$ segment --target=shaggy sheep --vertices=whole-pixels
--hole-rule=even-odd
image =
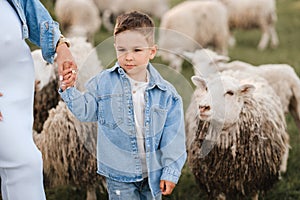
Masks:
[[[182,56],[183,51],[193,51],[200,48],[212,45],[216,50],[218,52],[227,55],[227,46],[229,38],[228,21],[226,7],[221,3],[217,1],[187,1],[177,5],[163,15],[160,26],[158,43],[159,47],[159,54],[163,60],[169,62],[171,67],[181,72],[181,67],[183,60],[180,56]]]
[[[36,87],[34,99],[34,128],[37,132],[41,132],[45,121],[48,117],[48,111],[52,108],[56,107],[57,104],[60,99],[60,97],[57,91],[58,89],[58,79],[56,76],[57,72],[55,66],[44,61],[42,57],[41,50],[36,50],[32,52],[35,69],[35,83]],[[78,78],[76,83],[76,87],[81,91],[85,91],[84,85],[91,77],[95,75],[102,70],[101,62],[98,58],[96,50],[93,47],[91,43],[87,42],[85,37],[74,37],[70,38],[71,44],[70,50],[77,64],[79,73]]]
[[[92,0],[57,0],[55,4],[55,8],[54,9],[57,19],[60,23],[64,31],[68,37],[72,37],[83,36],[87,37],[90,42],[92,42],[94,35],[99,29],[101,25],[101,20],[99,12],[96,6]]]
[[[35,71],[35,83],[34,106],[34,122],[33,127],[35,131],[40,132],[42,131],[43,125],[45,121],[48,117],[48,110],[55,107],[59,101],[60,97],[57,91],[58,89],[58,81],[56,77],[55,67],[51,64],[50,64],[43,60],[41,50],[35,50],[31,52],[33,59]]]
[[[289,142],[289,138],[286,132],[286,124],[279,98],[265,80],[259,77],[247,79],[242,82],[236,79],[241,74],[228,71],[214,77],[210,77],[208,82],[198,76],[193,76],[192,81],[197,86],[186,114],[186,124],[188,155],[188,163],[200,187],[206,191],[210,198],[237,199],[249,196],[257,200],[259,193],[270,189],[280,177],[280,172],[286,168],[288,155]]]
[[[96,200],[95,184],[99,185],[95,167],[96,159],[94,155],[96,139],[95,141],[96,128],[96,124],[84,124],[77,121],[66,107],[63,102],[58,103],[60,99],[58,92],[58,80],[57,76],[49,78],[53,73],[48,73],[49,68],[53,70],[56,68],[43,61],[41,56],[34,56],[34,60],[36,71],[36,83],[41,83],[35,93],[35,97],[34,106],[35,110],[34,127],[34,137],[36,142],[44,157],[44,162],[45,180],[52,186],[68,184],[87,189],[87,200]],[[75,38],[70,38],[71,44],[70,49],[78,66],[78,75],[77,86],[80,91],[84,91],[84,83],[90,78],[102,70],[101,63],[97,56],[97,54],[90,43],[86,42],[86,38],[79,37]],[[46,81],[39,81],[41,79]]]
[[[247,29],[260,28],[262,32],[262,36],[258,45],[258,49],[262,50],[266,48],[271,36],[271,47],[277,47],[279,42],[277,34],[275,28],[275,24],[277,20],[276,8],[276,4],[275,0],[242,0],[244,1],[236,0],[219,0],[227,7],[229,20],[229,26],[231,30],[236,28]]]
[[[63,185],[70,185],[87,190],[87,200],[96,200],[96,188],[100,187],[101,190],[104,194],[105,188],[104,179],[96,174],[97,169],[96,148],[97,123],[83,123],[78,121],[70,111],[69,111],[64,102],[60,101],[55,109],[50,110],[48,119],[44,122],[43,131],[39,134],[34,134],[35,141],[43,156],[44,169],[45,179],[48,186],[55,187]]]
[[[146,0],[113,0],[109,1],[103,0],[94,0],[98,6],[103,12],[102,17],[104,26],[109,30],[113,30],[113,25],[110,20],[112,16],[116,16],[122,13],[123,13],[134,10],[140,11],[148,14],[159,19],[160,19],[167,10],[169,10],[169,0],[150,0],[152,1]]]
[[[290,65],[284,64],[267,64],[256,66],[240,61],[236,61],[228,62],[229,58],[225,56],[219,55],[212,51],[207,49],[206,50],[198,50],[193,53],[184,53],[191,61],[195,68],[195,74],[201,75],[201,73],[208,73],[209,70],[212,74],[221,71],[232,70],[242,72],[246,72],[258,76],[262,77],[267,80],[271,87],[275,90],[276,94],[280,97],[281,102],[285,114],[290,113],[292,116],[299,130],[300,130],[300,80],[294,69]]]

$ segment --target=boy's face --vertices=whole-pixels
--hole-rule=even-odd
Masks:
[[[136,31],[129,30],[120,33],[115,36],[115,47],[118,61],[120,65],[126,72],[130,77],[135,77],[140,75],[144,75],[146,70],[147,65],[150,59],[153,59],[156,53],[156,45],[150,46],[146,39],[144,35]]]

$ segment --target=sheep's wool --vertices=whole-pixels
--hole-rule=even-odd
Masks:
[[[44,124],[43,131],[39,134],[34,134],[34,138],[37,145],[43,155],[45,180],[47,185],[53,187],[68,184],[85,189],[96,187],[103,187],[103,178],[96,174],[97,169],[96,150],[97,123],[86,123],[78,121],[70,111],[69,111],[64,102],[60,101],[55,109],[50,109],[48,118]]]
[[[288,136],[286,132],[286,126],[282,115],[276,109],[272,111],[260,105],[264,104],[263,99],[256,100],[250,99],[245,99],[245,104],[240,115],[239,121],[230,128],[230,131],[226,130],[222,131],[210,152],[204,156],[201,148],[210,127],[210,122],[200,121],[196,115],[194,123],[191,129],[195,129],[192,132],[196,134],[189,146],[188,157],[189,165],[201,188],[205,189],[209,196],[216,197],[222,193],[229,199],[235,199],[239,197],[252,196],[258,192],[262,192],[271,188],[278,179],[280,175],[280,168],[282,156],[288,148]]]

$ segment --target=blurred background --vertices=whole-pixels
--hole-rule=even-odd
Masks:
[[[228,48],[228,56],[233,60],[241,60],[255,65],[277,63],[283,63],[291,65],[300,76],[300,0],[276,0],[276,10],[278,20],[276,24],[276,29],[280,42],[278,48],[266,48],[263,52],[256,48],[261,35],[260,29],[248,30],[237,29],[232,32],[236,39],[236,46]],[[300,199],[300,134],[293,121],[290,116],[287,116],[288,132],[290,136],[291,146],[288,163],[288,168],[286,173],[282,175],[282,179],[277,184],[260,199],[273,200],[295,200]],[[194,178],[186,164],[179,182],[172,195],[162,198],[164,199],[185,200],[207,199],[206,194],[201,191],[196,184]],[[177,76],[173,74],[169,75],[169,71],[164,72],[162,68],[158,68],[169,81],[173,83],[183,97],[186,108],[191,96],[192,86],[190,85],[190,78],[193,74],[193,70],[191,64],[185,60],[183,64],[181,74]],[[86,199],[86,191],[66,185],[56,188],[46,188],[47,196],[47,200],[82,200]],[[102,25],[92,37],[93,46],[97,46],[107,39],[112,37],[112,31],[107,29]],[[54,10],[55,0],[40,0],[50,12],[53,17],[58,20]],[[186,90],[180,90],[181,84],[178,80],[178,77],[185,80],[190,89]],[[106,193],[97,192],[97,199],[107,199]],[[182,2],[182,0],[170,0],[170,8]],[[168,65],[158,57],[153,60],[153,63],[160,63]],[[159,27],[160,19],[153,16],[157,27]],[[36,47],[30,44],[33,51]],[[112,63],[108,63],[106,68]]]

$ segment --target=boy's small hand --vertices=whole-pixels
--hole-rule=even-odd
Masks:
[[[75,85],[75,82],[77,78],[77,67],[75,64],[74,66],[72,62],[65,62],[63,65],[63,70],[60,75],[60,82],[61,80],[60,88],[64,91],[66,88],[71,87]]]
[[[160,189],[163,195],[170,195],[175,187],[177,185],[174,183],[169,181],[163,180],[161,180],[160,183]]]

